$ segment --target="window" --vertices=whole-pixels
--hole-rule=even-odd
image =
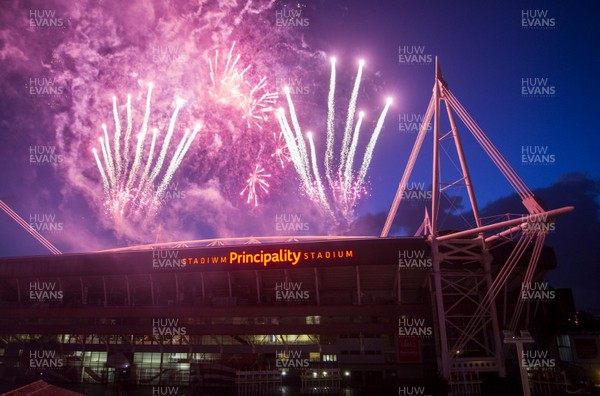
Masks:
[[[573,362],[573,356],[571,344],[570,340],[570,336],[566,335],[561,335],[557,337],[557,344],[558,348],[559,356],[562,361],[569,362]]]

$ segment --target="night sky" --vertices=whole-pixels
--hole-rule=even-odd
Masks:
[[[597,6],[593,0],[551,1],[400,0],[371,2],[350,0],[302,1],[136,1],[0,1],[0,139],[1,199],[63,252],[85,252],[146,243],[226,237],[304,235],[379,235],[417,134],[416,129],[431,97],[436,55],[450,89],[548,210],[572,204],[575,211],[559,219],[547,242],[556,248],[559,266],[549,277],[553,287],[573,287],[577,306],[600,313],[595,281],[600,278],[599,261],[594,249],[600,234],[598,199],[600,174],[597,117],[600,59],[594,44],[600,42]],[[254,123],[238,105],[239,95],[224,101],[211,77],[209,61],[218,52],[218,75],[234,42],[233,57],[239,54],[237,72],[244,70],[239,91],[247,98],[264,76],[266,85],[254,92],[254,99],[267,92],[281,93],[274,107],[290,112],[282,88],[289,85],[302,132],[313,131],[319,168],[323,174],[331,55],[337,59],[334,163],[338,159],[347,109],[360,58],[365,60],[356,109],[365,112],[355,163],[359,164],[387,97],[395,100],[387,113],[360,196],[353,207],[329,210],[303,190],[298,172],[290,161],[282,167],[273,153],[280,144],[280,129],[274,111],[261,112]],[[178,116],[166,164],[173,158],[184,129],[203,124],[169,183],[159,207],[131,206],[121,215],[110,210],[92,148],[100,151],[101,123],[106,123],[110,140],[116,132],[111,99],[115,95],[121,122],[125,131],[127,94],[131,94],[133,147],[143,119],[148,82],[153,84],[149,125],[161,129],[163,141],[177,98],[186,100]],[[459,127],[482,216],[526,213],[513,190],[461,122]],[[0,256],[47,254],[47,250],[4,213],[0,213]],[[413,235],[423,217],[424,200],[401,204],[392,235]],[[408,183],[425,191],[431,187],[431,133]],[[440,228],[455,228],[468,206],[463,191],[451,191]],[[265,169],[268,192],[257,189],[258,206],[247,202],[246,181],[257,165]],[[454,177],[453,154],[450,150],[441,175],[447,181]]]

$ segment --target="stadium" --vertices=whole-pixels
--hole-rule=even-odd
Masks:
[[[432,253],[426,238],[339,238],[282,242],[251,240],[209,241],[205,247],[149,246],[133,250],[74,255],[4,259],[1,266],[2,300],[0,331],[3,335],[2,378],[37,379],[63,383],[147,385],[149,394],[162,386],[181,389],[179,394],[198,394],[202,390],[229,394],[236,389],[242,394],[277,394],[284,384],[303,393],[334,393],[345,387],[392,390],[402,386],[430,385],[438,376],[437,352],[440,336],[433,305],[435,290],[431,290]],[[484,327],[489,344],[469,343],[453,362],[453,373],[480,379],[504,369],[504,363],[494,353],[493,341],[499,328]],[[556,265],[552,249],[543,250],[536,278]],[[507,249],[499,248],[490,265],[496,275],[506,260]],[[508,290],[508,305],[498,308],[512,312],[521,286]],[[457,300],[455,311],[472,315],[473,303]],[[483,270],[483,265],[468,265],[459,270],[472,277]],[[477,296],[484,292],[484,284],[476,281],[467,296]],[[520,285],[521,270],[508,283]]]
[[[83,254],[62,254],[2,202],[2,209],[55,254],[51,256],[9,258],[0,260],[0,374],[7,389],[36,380],[59,384],[85,394],[128,394],[219,395],[317,394],[482,395],[533,394],[559,394],[565,390],[565,379],[542,332],[531,335],[532,319],[557,302],[556,293],[544,280],[547,272],[557,266],[553,250],[543,244],[557,217],[571,211],[572,207],[546,210],[453,95],[437,67],[433,94],[380,237],[277,237],[199,240],[147,245]],[[455,113],[518,194],[527,212],[524,216],[502,215],[490,220],[481,217],[455,120]],[[431,122],[433,141],[432,191],[422,224],[413,237],[390,237],[390,228],[406,192],[413,167]],[[440,201],[447,198],[447,187],[460,187],[470,203],[471,225],[458,230],[440,229]],[[440,175],[440,140],[449,138],[461,169],[457,180],[443,180]],[[441,105],[445,105],[451,134],[440,134]]]

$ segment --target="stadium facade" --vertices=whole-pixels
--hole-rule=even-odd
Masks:
[[[344,389],[378,389],[390,394],[420,389],[431,394],[445,394],[440,378],[440,326],[436,315],[431,247],[426,238],[338,238],[280,242],[252,240],[245,244],[228,245],[226,240],[201,247],[148,246],[121,251],[3,259],[0,263],[0,333],[2,337],[0,375],[6,384],[42,379],[55,383],[116,384],[134,386],[151,394],[202,394],[279,394],[285,389],[292,393],[337,393]],[[517,271],[507,285],[497,312],[510,312],[521,290],[522,271]],[[470,365],[455,369],[463,382],[486,382],[486,371],[496,379],[500,370]],[[444,271],[466,275],[484,271],[484,266],[467,262],[447,264]],[[460,352],[465,359],[484,363],[485,347],[474,342]],[[544,247],[536,275],[537,280],[556,264],[552,250]],[[511,246],[503,245],[494,250],[490,267],[494,274],[501,270]],[[456,297],[454,312],[468,314],[472,309],[470,302]],[[477,283],[472,293],[482,294],[486,284]],[[501,313],[495,322],[503,325]]]

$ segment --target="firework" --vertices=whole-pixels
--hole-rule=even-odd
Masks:
[[[239,53],[233,60],[232,55],[236,43],[234,42],[231,47],[225,62],[224,66],[220,67],[219,60],[219,50],[216,50],[213,59],[208,59],[210,71],[211,86],[208,91],[209,95],[221,103],[226,104],[236,102],[243,95],[240,91],[244,80],[244,74],[251,68],[248,66],[240,72],[238,71],[237,64],[240,58]]]
[[[349,100],[345,126],[342,139],[338,163],[334,165],[335,127],[335,97],[336,75],[335,69],[336,59],[331,58],[331,73],[328,98],[328,110],[326,130],[326,149],[324,159],[325,181],[322,180],[319,170],[313,134],[307,134],[310,151],[310,163],[309,156],[295,108],[288,89],[284,89],[288,105],[291,125],[283,109],[279,109],[276,113],[279,124],[289,151],[291,160],[301,181],[304,192],[326,212],[330,214],[336,221],[344,221],[348,224],[354,220],[354,207],[365,190],[364,186],[366,174],[372,159],[374,149],[387,113],[392,101],[388,98],[372,133],[361,164],[358,171],[354,171],[354,165],[364,113],[360,112],[358,118],[355,115],[364,61],[360,61],[351,96]]]
[[[243,114],[242,118],[246,120],[248,127],[253,124],[260,129],[262,129],[261,122],[266,121],[268,113],[273,112],[273,105],[275,104],[278,97],[278,93],[266,92],[266,77],[263,77],[258,84],[252,87],[251,88],[248,94],[242,97],[243,99],[240,104]]]
[[[253,172],[249,174],[249,178],[247,179],[245,188],[240,192],[240,196],[246,194],[247,198],[246,202],[249,204],[254,202],[254,206],[258,206],[258,191],[262,190],[264,193],[268,193],[268,189],[269,185],[265,179],[271,177],[271,174],[265,174],[265,169],[257,164],[255,167]],[[259,187],[259,190],[256,188]]]
[[[278,93],[268,91],[266,77],[262,77],[257,84],[253,84],[247,74],[251,67],[250,65],[240,70],[238,66],[240,59],[240,54],[234,54],[235,42],[233,42],[225,60],[220,60],[219,51],[215,51],[213,58],[208,59],[209,64],[211,85],[208,90],[209,95],[219,104],[231,106],[240,111],[240,117],[246,121],[248,127],[253,125],[262,130],[262,124],[267,118],[278,98]]]
[[[239,194],[257,162],[273,177],[264,179],[270,186],[268,196],[257,186],[259,205],[265,204],[275,185],[282,186],[287,181],[279,175],[292,166],[286,145],[277,147],[273,132],[279,133],[274,111],[277,107],[274,73],[281,76],[290,74],[277,59],[281,43],[308,74],[315,62],[312,51],[307,51],[294,29],[274,29],[269,21],[278,3],[274,0],[222,0],[202,2],[202,8],[182,5],[198,1],[172,2],[156,11],[157,25],[143,13],[137,18],[121,18],[124,10],[98,2],[69,3],[63,7],[64,17],[74,14],[82,23],[65,30],[61,40],[27,45],[30,50],[44,49],[44,53],[33,58],[43,60],[39,75],[57,82],[74,81],[74,86],[64,87],[63,95],[56,95],[60,109],[47,114],[53,126],[44,130],[52,134],[41,140],[54,142],[65,158],[58,170],[68,189],[79,195],[65,195],[69,201],[75,196],[98,202],[90,209],[101,218],[100,226],[120,243],[145,243],[151,239],[186,238],[192,234],[231,235],[230,229],[239,230],[239,220],[229,214],[242,208],[249,210],[254,207],[246,204],[246,197]],[[165,188],[160,215],[151,219],[143,214],[149,212],[186,127],[191,129],[187,139],[192,137],[194,119],[202,123],[202,129],[193,140],[178,169],[171,168],[172,179]],[[148,82],[153,79],[151,110],[137,171],[129,189],[125,188],[131,172],[144,115]],[[175,107],[174,90],[187,101],[178,112],[177,121],[160,173],[150,182]],[[118,43],[101,53],[90,42]],[[106,151],[106,138],[100,125],[106,123],[110,148],[105,161],[102,148]],[[113,164],[115,176],[120,175],[120,187],[114,186],[108,164]],[[217,212],[228,213],[223,222],[216,223],[209,219]],[[143,39],[134,35],[123,41],[123,35],[140,29],[145,32]],[[193,214],[202,223],[181,221]],[[218,199],[204,199],[207,193],[218,193]],[[116,97],[117,111],[113,111],[113,92]],[[51,65],[46,56],[52,53],[55,59]],[[15,8],[9,11],[18,16],[22,10]],[[77,59],[77,68],[70,64],[71,59]],[[105,19],[115,23],[96,23]],[[107,88],[115,90],[106,97]],[[120,123],[112,121],[116,113]],[[22,37],[28,44],[31,37]],[[208,130],[211,136],[201,136]],[[175,191],[177,183],[182,191]],[[141,78],[147,81],[139,86]]]
[[[280,131],[279,133],[273,133],[275,140],[275,150],[271,155],[272,159],[274,157],[281,167],[283,169],[287,163],[291,161],[289,150],[288,146],[287,146],[283,132]]]
[[[128,94],[126,107],[127,117],[127,124],[123,138],[121,120],[118,111],[117,99],[113,96],[113,112],[115,129],[112,146],[106,124],[102,125],[103,137],[99,138],[102,156],[102,160],[94,147],[92,151],[102,180],[105,197],[105,206],[108,212],[114,215],[128,216],[134,214],[149,214],[157,210],[161,204],[161,198],[168,184],[179,167],[199,130],[200,126],[196,125],[192,131],[186,130],[175,151],[171,155],[169,149],[175,130],[178,114],[184,104],[183,100],[177,99],[166,133],[155,162],[154,157],[160,134],[159,128],[153,128],[151,141],[147,149],[147,139],[151,109],[151,100],[153,85],[151,82],[148,86],[144,115],[140,131],[135,137],[136,141],[132,146],[133,118],[131,108],[131,98]]]

